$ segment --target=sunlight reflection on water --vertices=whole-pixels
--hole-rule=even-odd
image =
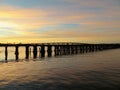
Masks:
[[[32,59],[27,62],[25,61],[19,62],[15,62],[1,63],[0,66],[0,89],[5,90],[52,90],[99,90],[103,89],[116,90],[120,89],[120,49],[115,49],[117,50],[111,50],[100,52],[83,54],[81,55],[73,55],[57,57],[47,58],[39,60],[33,61]]]

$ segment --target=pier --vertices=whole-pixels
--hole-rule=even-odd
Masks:
[[[47,53],[47,56],[50,57],[52,56],[52,53],[54,53],[54,56],[66,55],[81,54],[91,52],[103,51],[104,50],[115,49],[120,48],[120,44],[90,44],[74,43],[43,43],[37,44],[39,43],[35,44],[34,43],[32,44],[0,44],[0,47],[4,47],[5,49],[5,60],[7,63],[9,53],[8,52],[8,47],[15,47],[15,60],[18,61],[19,59],[19,47],[25,47],[25,59],[29,59],[30,54],[33,53],[33,58],[36,59],[37,57],[38,52],[40,56],[40,58],[44,58],[45,57],[45,53]],[[33,47],[33,49],[31,52],[31,48],[29,47]]]

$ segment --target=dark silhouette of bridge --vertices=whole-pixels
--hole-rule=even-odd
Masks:
[[[7,61],[8,57],[8,47],[15,47],[15,57],[17,58],[15,58],[17,62],[19,59],[19,47],[25,47],[25,56],[26,54],[25,58],[28,59],[29,59],[30,54],[31,52],[31,48],[29,47],[33,47],[33,52],[32,50],[33,56],[34,59],[38,58],[37,57],[38,52],[43,59],[45,57],[45,53],[47,52],[47,55],[49,57],[53,56],[52,55],[52,53],[53,51],[55,56],[64,55],[81,54],[79,53],[83,54],[81,53],[93,52],[106,50],[111,49],[115,49],[120,48],[120,44],[91,44],[75,43],[36,43],[38,44],[33,43],[31,44],[0,44],[0,47],[5,47],[5,61]],[[47,47],[47,51],[45,50],[45,47]],[[39,52],[38,51],[37,47],[38,48],[39,46]],[[53,49],[54,47],[54,51]]]

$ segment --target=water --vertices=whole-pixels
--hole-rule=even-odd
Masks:
[[[120,49],[116,49],[114,50],[110,50],[92,53],[81,54],[77,55],[61,56],[48,58],[33,60],[32,58],[29,60],[25,60],[24,57],[24,52],[23,55],[20,55],[20,59],[23,59],[23,61],[16,62],[0,63],[0,90],[120,90]],[[9,60],[10,58],[13,62],[14,60],[14,48],[10,49],[11,55],[11,57],[9,54]],[[1,50],[0,59],[1,61],[4,60],[4,57]],[[20,51],[23,53],[24,49]]]

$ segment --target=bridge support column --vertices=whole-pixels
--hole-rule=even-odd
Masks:
[[[92,52],[94,52],[95,48],[94,50],[94,45],[91,45]]]
[[[89,51],[89,45],[87,45],[87,54]]]
[[[33,47],[33,56],[35,60],[37,57],[37,46],[35,44]]]
[[[16,45],[15,47],[15,51],[16,61],[18,61],[19,57],[19,46]]]
[[[55,45],[55,50],[54,48],[55,56],[57,56],[59,55],[59,46],[57,45]]]
[[[92,48],[90,44],[89,47],[89,52],[92,52]]]
[[[83,45],[79,45],[79,47],[80,53],[83,53]]]
[[[64,55],[68,54],[66,52],[66,48],[67,48],[65,44],[63,47],[63,55]]]
[[[78,47],[79,46],[75,45],[75,54],[78,54]]]
[[[86,44],[84,47],[85,53],[89,52],[88,51],[88,46]]]
[[[97,47],[99,46],[95,45],[94,46],[94,51],[98,51],[98,48]]]
[[[69,46],[70,52],[70,56],[72,53],[72,45]]]
[[[74,47],[75,49],[74,45],[71,45],[71,54],[74,54]]]
[[[42,58],[45,57],[45,45],[41,45],[41,56]]]
[[[83,45],[82,48],[83,51],[81,52],[85,53],[85,45]]]
[[[26,52],[25,50],[26,54],[25,52],[26,56],[26,59],[29,59],[29,46],[27,46],[29,45],[25,46],[26,48]]]
[[[9,47],[5,46],[5,60],[7,63],[8,55],[8,48]]]
[[[100,49],[102,52],[103,48],[103,45],[101,43],[100,45]]]
[[[70,46],[68,45],[66,46],[67,50],[67,53],[69,56],[70,52]]]
[[[61,45],[57,47],[57,54],[60,55],[64,55],[64,51],[63,53],[64,49],[64,47],[65,46]]]
[[[48,47],[47,54],[48,52],[48,57],[51,57],[52,55],[52,46],[50,45],[46,46]]]

